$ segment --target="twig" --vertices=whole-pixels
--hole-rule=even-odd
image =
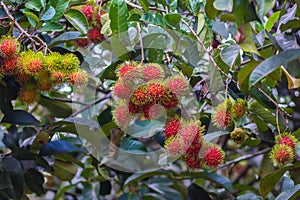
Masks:
[[[131,7],[136,8],[142,10],[144,9],[140,6],[138,5],[136,5],[128,1],[126,1],[126,4],[130,6]],[[157,8],[155,7],[149,7],[149,10],[153,10],[161,12],[168,12],[166,10]]]
[[[45,53],[44,51],[45,55],[47,51],[51,52],[51,51],[48,47],[47,45],[41,38],[34,36],[38,41],[38,42],[32,38],[34,37],[32,36],[25,31],[21,26],[15,19],[10,12],[7,6],[1,1],[0,3],[2,7],[6,13],[9,18],[13,21],[15,26],[21,31],[21,34],[23,34],[28,38],[35,44],[44,46],[45,48]]]
[[[276,125],[278,133],[280,136],[281,138],[281,133],[279,125],[279,110],[277,107],[276,112]]]
[[[141,61],[141,65],[143,63],[145,58],[144,55],[144,51],[142,37],[142,29],[139,22],[138,24],[137,22],[137,27],[139,35],[139,39],[141,52],[141,57],[142,55]]]
[[[250,159],[257,156],[264,154],[270,151],[271,149],[272,148],[268,148],[264,149],[260,151],[256,152],[252,154],[242,156],[236,159],[229,161],[225,163],[216,169],[219,169],[229,166],[229,165],[237,163],[241,161]]]
[[[222,74],[229,80],[230,80],[235,83],[237,82],[231,77],[227,75],[229,74],[227,74],[220,68],[219,67],[212,56],[209,51],[205,46],[204,44],[193,29],[184,19],[181,19],[181,22],[187,26],[187,27],[191,32],[196,39],[197,41],[200,45],[205,51],[208,54],[209,58],[209,59],[217,70]]]
[[[68,103],[74,103],[83,105],[87,105],[88,104],[83,102],[77,101],[73,101],[72,99],[68,99],[56,97],[50,97],[52,98],[45,96],[41,96],[44,98],[51,100],[52,100]]]

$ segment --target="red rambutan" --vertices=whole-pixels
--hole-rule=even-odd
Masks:
[[[178,76],[174,76],[176,77],[172,77],[168,79],[167,78],[166,84],[167,82],[167,87],[175,94],[180,96],[187,93],[189,88],[188,82],[186,81],[184,77]]]
[[[52,73],[50,78],[53,83],[61,83],[65,81],[66,77],[66,76],[63,72],[59,71],[55,71],[57,72]]]
[[[128,107],[125,103],[120,103],[122,104],[119,104],[113,112],[113,117],[115,121],[118,126],[123,128],[127,127],[127,126],[130,121],[130,116],[129,112]]]
[[[118,67],[119,71],[118,74],[119,78],[125,81],[133,81],[139,78],[140,74],[139,68],[138,68],[136,63],[124,63],[126,64],[122,64]]]
[[[142,76],[143,80],[147,82],[151,80],[157,79],[161,79],[164,78],[164,71],[160,65],[152,63],[148,64],[147,64],[145,68],[142,69]]]
[[[166,139],[173,137],[175,137],[177,134],[180,128],[181,124],[179,117],[175,117],[175,118],[170,119],[165,126],[165,135],[164,135]]]
[[[173,138],[169,138],[165,143],[166,143],[164,146],[169,156],[176,157],[182,156],[183,151],[182,153],[181,141],[176,137],[171,137]]]
[[[179,103],[179,101],[177,97],[173,92],[168,89],[166,89],[166,95],[164,96],[160,99],[160,103],[167,109],[175,108]]]
[[[146,87],[142,85],[142,86],[137,87],[134,91],[131,97],[131,100],[134,104],[139,105],[141,106],[146,104],[149,103],[149,97],[147,93],[147,87]]]
[[[133,86],[130,84],[126,82],[119,81],[114,85],[113,90],[114,95],[121,99],[129,99],[133,92]]]
[[[298,142],[299,141],[295,138],[296,137],[288,133],[282,133],[281,135],[277,135],[275,138],[276,143],[279,144],[283,144],[291,147],[293,151],[295,151],[296,145]]]
[[[295,155],[293,150],[290,146],[283,144],[276,144],[273,148],[271,152],[270,153],[270,158],[273,162],[275,166],[277,166],[281,167],[285,165],[286,164],[291,163],[294,161]]]
[[[89,42],[88,39],[84,38],[82,39],[75,40],[76,45],[83,48],[88,46]]]
[[[128,105],[128,109],[130,114],[132,115],[137,114],[141,112],[142,112],[142,106],[138,105],[137,105],[131,101],[130,101]]]
[[[203,143],[202,136],[202,132],[204,128],[199,125],[201,125],[200,122],[194,122],[196,123],[191,123],[182,127],[182,128],[180,131],[180,137],[182,140],[183,150],[187,153],[199,153]]]
[[[4,58],[8,58],[15,57],[19,52],[19,44],[16,39],[10,36],[5,36],[1,38],[0,45],[0,55]]]
[[[188,153],[190,154],[186,154],[184,158],[185,161],[187,165],[190,169],[195,170],[200,169],[202,167],[201,162],[202,164],[202,160],[197,153]]]
[[[145,105],[143,107],[143,112],[146,119],[155,119],[163,115],[164,108],[161,105],[157,104],[150,104],[152,103]]]
[[[204,152],[203,158],[203,162],[206,167],[210,168],[214,168],[218,166],[223,163],[224,159],[224,152],[221,148],[214,144],[212,144],[207,146]]]
[[[72,85],[76,86],[80,86],[84,85],[87,81],[87,74],[83,71],[76,71],[78,72],[74,72],[69,75],[69,81]]]
[[[23,103],[28,105],[33,103],[37,100],[38,96],[38,93],[33,89],[21,88],[19,95],[21,102],[23,102]]]
[[[15,74],[17,73],[17,69],[18,57],[14,57],[10,58],[4,59],[3,63],[3,67],[6,73],[10,75]]]
[[[103,36],[98,28],[93,28],[89,31],[88,36],[88,37],[92,42],[97,44],[98,43],[102,42],[104,40],[104,36]]]
[[[147,87],[147,91],[149,96],[153,102],[157,102],[163,98],[166,94],[166,89],[162,84],[158,83],[149,83]]]
[[[83,7],[81,11],[82,11],[82,12],[85,16],[87,18],[88,22],[91,22],[92,20],[93,15],[94,11],[94,7],[92,5],[88,5],[84,7]]]

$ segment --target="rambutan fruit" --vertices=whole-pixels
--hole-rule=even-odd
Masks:
[[[230,134],[231,139],[236,143],[238,144],[242,144],[245,140],[247,135],[243,129],[241,128],[235,128]]]
[[[145,68],[144,65],[142,71],[141,69],[142,79],[146,82],[147,82],[151,80],[158,79],[163,79],[165,75],[164,72],[163,68],[159,65],[154,63],[148,63],[150,64],[146,64]]]
[[[133,81],[133,82],[138,79],[139,79],[140,75],[140,70],[139,72],[138,64],[134,62],[126,62],[118,66],[118,74],[119,78],[123,80],[124,81]]]
[[[82,13],[84,14],[88,21],[89,22],[91,22],[93,17],[94,11],[94,7],[91,5],[87,5],[81,9]]]
[[[23,70],[19,70],[21,69],[17,70],[16,77],[17,81],[22,84],[28,82],[32,77],[32,76],[28,74]]]
[[[121,128],[126,128],[128,125],[131,119],[128,108],[128,105],[124,102],[120,102],[117,106],[113,112],[113,118],[117,125]]]
[[[165,126],[165,133],[164,135],[166,139],[173,137],[175,137],[179,131],[181,126],[181,122],[179,118],[180,117],[175,117],[169,120],[168,121]]]
[[[232,104],[230,99],[226,99],[222,104],[218,105],[214,112],[212,116],[212,120],[214,124],[215,125],[219,128],[221,129],[225,129],[232,125],[233,121],[232,112]]]
[[[295,136],[289,133],[286,133],[286,132],[276,136],[275,139],[276,143],[279,144],[283,144],[288,146],[292,148],[293,151],[295,151],[296,146],[298,142],[298,141],[295,137]]]
[[[183,149],[186,153],[199,153],[203,143],[202,135],[204,130],[204,127],[202,126],[200,121],[192,121],[188,123],[181,126],[183,127],[180,129],[179,136],[180,137],[182,141]]]
[[[147,84],[147,90],[149,97],[152,101],[153,102],[159,102],[162,98],[166,96],[167,92],[166,94],[166,87],[159,83],[155,83],[154,82]]]
[[[48,71],[44,71],[40,73],[37,81],[37,89],[41,90],[42,91],[48,91],[52,88],[52,84],[50,80],[49,72]]]
[[[142,106],[150,102],[150,101],[147,91],[147,87],[143,85],[139,86],[135,89],[134,90],[131,96],[130,101],[134,103],[136,105]]]
[[[48,54],[47,54],[44,59],[44,65],[45,69],[51,72],[56,72],[58,70],[58,66],[61,66],[62,64],[62,60],[63,56],[60,53],[56,52],[52,52]]]
[[[7,58],[3,60],[3,67],[6,73],[7,74],[12,75],[17,73],[18,64],[17,66],[18,60],[18,56],[15,57]]]
[[[69,73],[75,72],[79,69],[80,65],[80,62],[78,58],[75,54],[71,53],[66,53],[68,54],[62,55],[61,60],[61,66],[58,66],[58,69],[66,73],[67,74],[71,74]]]
[[[169,89],[175,94],[179,96],[181,96],[189,92],[189,85],[187,81],[183,76],[179,75],[176,76],[172,77],[171,77],[166,80],[166,84]]]
[[[162,105],[156,104],[149,103],[149,104],[144,105],[143,108],[144,117],[147,119],[156,119],[164,114],[164,107],[160,106]]]
[[[50,80],[54,83],[58,84],[64,82],[66,79],[66,74],[60,71],[55,71],[57,72],[53,72],[50,77]]]
[[[168,139],[165,142],[164,148],[166,149],[166,153],[167,152],[169,156],[174,157],[179,157],[183,155],[182,146],[181,147],[181,142],[178,137],[172,137]]]
[[[234,104],[232,108],[232,112],[234,120],[235,119],[240,119],[246,114],[247,110],[247,101],[246,101],[242,99],[237,99]]]
[[[132,115],[138,114],[138,113],[142,112],[142,110],[143,106],[137,105],[131,101],[129,101],[128,106],[129,113]]]
[[[73,71],[70,75],[69,73],[69,81],[72,85],[77,86],[81,86],[87,83],[87,73],[81,70],[80,71],[74,72]]]
[[[166,89],[166,93],[160,100],[161,105],[162,105],[167,109],[175,108],[179,103],[179,101],[177,97],[172,91],[167,88]]]
[[[102,26],[101,21],[101,16],[105,14],[105,11],[104,10],[100,8],[100,10],[99,8],[95,16],[95,18],[94,22],[95,20],[94,24],[95,22],[94,26],[98,27],[100,30]]]
[[[88,46],[89,42],[87,38],[82,38],[84,39],[79,39],[75,40],[75,44],[79,47],[84,48]]]
[[[2,36],[0,40],[0,56],[4,58],[7,58],[16,57],[20,50],[19,43],[14,37],[10,36]]]
[[[113,94],[117,97],[121,99],[129,99],[133,92],[133,88],[132,84],[128,83],[129,82],[117,81],[114,86],[113,89]]]
[[[291,163],[294,161],[295,155],[293,150],[290,146],[283,144],[276,144],[273,148],[269,155],[275,167],[276,166],[281,167],[285,165],[286,164]]]
[[[100,30],[97,28],[93,28],[89,31],[88,36],[89,40],[96,44],[97,44],[101,42],[104,40],[104,36],[102,35]]]
[[[38,75],[39,72],[43,69],[43,65],[44,57],[42,53],[43,52],[34,52],[30,50],[29,51],[23,52],[20,55],[20,57],[18,61],[18,65],[20,70],[24,70],[25,72],[26,73],[33,76]]]
[[[198,153],[189,153],[185,155],[184,158],[185,161],[189,169],[195,170],[200,169],[201,169],[202,165],[202,159],[200,158],[199,157]]]
[[[30,88],[22,87],[19,93],[19,97],[21,101],[21,102],[27,105],[34,103],[38,98],[38,94],[39,95],[35,89],[34,88]]]
[[[225,154],[223,150],[218,146],[215,144],[207,144],[207,146],[205,148],[203,158],[203,163],[205,167],[212,168],[218,167],[219,165],[223,163]]]

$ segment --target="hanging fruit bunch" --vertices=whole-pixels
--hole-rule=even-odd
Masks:
[[[168,111],[182,108],[180,102],[183,97],[189,93],[189,84],[185,77],[179,74],[173,75],[165,79],[165,70],[159,65],[154,63],[140,64],[133,62],[125,62],[118,67],[118,79],[113,88],[113,94],[116,100],[116,107],[113,113],[114,120],[119,127],[125,130],[138,119],[146,119],[148,120],[157,119],[167,114],[174,113]],[[205,131],[199,120],[182,120],[180,116],[175,114],[170,114],[173,116],[169,116],[165,125],[165,146],[166,151],[170,157],[178,157],[184,159],[190,169],[210,168],[214,168],[220,165],[224,159],[224,153],[222,149],[215,144],[205,142],[203,136]]]
[[[81,7],[81,11],[85,16],[89,24],[90,29],[87,35],[87,38],[86,38],[75,40],[76,45],[83,48],[87,47],[91,42],[95,44],[98,44],[105,40],[104,36],[105,35],[101,34],[102,25],[101,22],[101,18],[105,13],[105,11],[99,6],[93,5],[96,3],[94,2],[89,2],[88,4],[83,7]]]
[[[47,54],[45,57],[42,52],[34,52],[31,50],[20,52],[20,44],[13,36],[2,36],[0,40],[0,56],[3,61],[0,67],[2,76],[4,79],[9,77],[14,79],[20,85],[19,98],[23,104],[31,104],[38,100],[40,93],[43,92],[49,91],[57,85],[64,83],[70,83],[71,85],[78,86],[85,84],[87,80],[87,73],[80,68],[80,60],[73,54],[69,53],[64,55],[54,52]]]

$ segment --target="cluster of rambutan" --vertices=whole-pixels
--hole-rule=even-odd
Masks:
[[[199,121],[183,121],[178,117],[174,117],[168,121],[165,127],[165,140],[166,138],[165,147],[167,152],[170,156],[181,157],[184,159],[190,169],[210,168],[214,168],[218,166],[223,163],[224,159],[224,153],[222,149],[216,144],[206,142],[203,138],[204,128]]]
[[[275,144],[272,149],[272,150],[269,155],[270,155],[270,158],[275,166],[281,167],[285,165],[293,162],[295,158],[296,152],[296,147],[298,143],[298,140],[292,134],[288,133],[284,133],[277,135],[275,138]]]
[[[85,84],[87,80],[87,73],[80,69],[80,60],[73,54],[68,54],[62,55],[56,52],[51,53],[45,56],[40,52],[34,52],[31,50],[20,52],[19,43],[13,36],[3,36],[0,40],[0,55],[3,59],[3,66],[0,66],[2,70],[3,76],[11,76],[18,82],[21,87],[19,93],[19,97],[22,102],[26,104],[30,104],[36,101],[41,91],[49,91],[56,85],[67,82],[75,86],[79,86]]]
[[[117,106],[113,114],[117,125],[123,128],[127,127],[134,116],[140,115],[147,119],[155,119],[160,117],[165,109],[172,109],[178,106],[180,97],[188,91],[189,87],[188,83],[183,76],[177,75],[164,80],[165,74],[164,70],[160,65],[152,63],[145,64],[138,64],[134,62],[127,62],[122,64],[118,68],[118,73],[119,79],[115,84],[113,90],[114,97],[117,97]]]
[[[88,46],[90,42],[97,44],[101,42],[105,39],[103,35],[101,33],[102,24],[101,23],[101,16],[106,13],[105,12],[101,7],[94,5],[93,5],[89,3],[89,4],[81,8],[82,13],[84,14],[87,19],[88,23],[91,28],[88,33],[87,38],[86,38],[75,40],[76,45],[83,48]]]
[[[237,121],[243,118],[247,112],[247,101],[240,99],[235,100],[233,104],[231,100],[232,99],[226,99],[225,101],[217,106],[214,113],[213,112],[212,119],[214,125],[221,129],[226,129],[230,127],[234,124],[234,121]]]

